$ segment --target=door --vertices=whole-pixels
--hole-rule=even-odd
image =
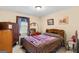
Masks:
[[[17,16],[17,18],[16,22],[18,23],[19,29],[19,33],[22,37],[22,35],[26,36],[30,34],[29,27],[30,29],[29,24],[29,18],[25,17]]]

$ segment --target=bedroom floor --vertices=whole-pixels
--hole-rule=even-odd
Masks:
[[[17,45],[13,47],[13,53],[25,53],[25,52],[21,47],[20,45]],[[62,47],[58,50],[57,51],[56,53],[73,53],[73,51],[66,51],[64,47]]]

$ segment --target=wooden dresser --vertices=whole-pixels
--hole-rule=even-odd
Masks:
[[[13,41],[12,36],[12,31],[10,30],[0,30],[0,52],[4,51],[10,53],[12,52],[12,39]]]
[[[12,45],[14,45],[19,39],[19,35],[18,24],[9,22],[0,22],[0,30],[11,30],[12,32],[12,36],[13,40],[12,41]]]

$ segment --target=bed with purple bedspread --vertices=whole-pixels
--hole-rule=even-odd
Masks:
[[[45,34],[33,36],[28,36],[27,38],[23,39],[22,40],[22,44],[25,49],[27,49],[28,52],[35,53],[47,53],[55,50],[56,48],[61,47],[62,41],[63,43],[63,38],[60,36],[55,34],[51,34],[45,33]]]

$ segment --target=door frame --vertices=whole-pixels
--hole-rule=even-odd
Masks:
[[[24,16],[16,16],[16,22],[18,24],[18,30],[21,30],[19,29],[19,24],[18,24],[18,21],[19,19],[18,18],[24,18],[28,20],[28,35],[30,35],[30,20],[29,20],[30,18],[29,17],[24,17]],[[19,34],[20,35],[20,33]],[[19,31],[18,32],[19,32]]]

